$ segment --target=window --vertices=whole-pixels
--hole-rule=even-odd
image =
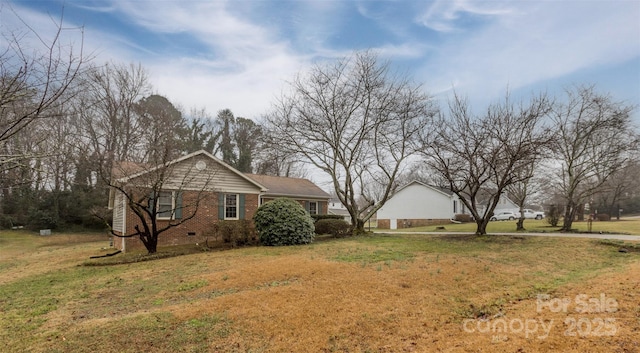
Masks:
[[[318,203],[316,202],[309,202],[309,213],[312,215],[318,214]]]
[[[162,219],[170,219],[172,216],[172,210],[174,209],[173,196],[173,192],[160,192],[157,198],[157,218]]]
[[[453,202],[453,211],[455,215],[457,212],[457,202],[455,199]]]
[[[226,194],[224,200],[225,198],[224,206],[225,204],[224,211],[224,219],[238,219],[238,210],[237,206],[238,196],[237,194]]]

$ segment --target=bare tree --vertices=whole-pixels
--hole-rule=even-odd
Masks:
[[[560,195],[564,196],[565,203],[564,218],[562,230],[570,231],[578,211],[610,177],[629,161],[629,152],[636,150],[638,145],[637,134],[631,123],[630,114],[634,108],[616,101],[608,95],[597,93],[593,86],[580,86],[566,91],[566,102],[555,104],[551,115],[556,128],[557,139],[554,145],[554,160],[561,164],[552,184]]]
[[[620,218],[621,201],[629,196],[627,195],[640,194],[640,180],[638,177],[640,174],[640,160],[636,158],[631,160],[623,167],[610,176],[606,182],[601,187],[594,196],[595,205],[590,205],[592,209],[597,205],[598,209],[601,209],[618,219]]]
[[[114,164],[114,169],[108,174],[103,171],[102,177],[112,190],[111,198],[115,208],[121,208],[123,204],[135,216],[134,227],[132,231],[123,232],[115,229],[116,225],[110,227],[111,234],[116,237],[125,238],[138,237],[144,245],[149,254],[156,253],[159,236],[170,229],[177,227],[196,217],[199,209],[208,201],[215,190],[213,185],[218,169],[206,164],[201,168],[198,163],[192,164],[182,163],[182,159],[170,159],[173,153],[171,148],[164,148],[162,154],[158,153],[152,154],[156,159],[153,163],[145,164],[126,162],[118,162]],[[207,163],[200,159],[199,163]]]
[[[532,182],[536,165],[536,161],[532,160],[530,164],[522,166],[522,169],[514,171],[517,175],[518,182],[506,186],[505,189],[514,203],[519,206],[520,216],[517,222],[516,231],[525,230],[524,225],[525,216],[524,211],[529,196],[531,195],[533,183]]]
[[[150,93],[151,89],[146,71],[139,65],[120,65],[111,63],[101,67],[93,66],[83,78],[83,93],[74,104],[83,130],[79,142],[82,149],[90,152],[92,159],[96,162],[106,163],[105,167],[97,164],[92,166],[92,170],[97,171],[103,167],[109,174],[114,162],[124,160],[142,162],[147,154],[144,143],[145,128],[136,109],[139,101]]]
[[[511,102],[508,93],[503,103],[491,105],[483,116],[473,115],[466,100],[456,95],[450,103],[448,116],[441,115],[435,124],[433,134],[424,139],[423,154],[430,167],[448,183],[447,187],[459,197],[461,201],[472,214],[477,224],[476,234],[481,235],[486,234],[486,227],[501,196],[508,186],[525,181],[532,176],[528,173],[520,173],[537,159],[540,148],[550,140],[542,124],[542,120],[549,108],[549,101],[545,95],[532,98],[528,105],[521,104],[517,106]],[[482,202],[481,198],[486,198],[486,204]]]
[[[275,130],[264,126],[269,122],[262,122],[263,130],[259,137],[258,146],[255,157],[255,169],[257,174],[261,174],[288,177],[307,178],[310,176],[309,172],[305,164],[297,154],[288,149],[282,148],[282,143],[277,136],[272,135],[271,131]]]
[[[423,92],[421,86],[414,84],[406,78],[393,74],[388,63],[382,63],[374,53],[366,51],[331,63],[315,65],[308,73],[298,75],[290,84],[291,92],[276,103],[272,112],[266,117],[271,136],[275,138],[283,150],[296,154],[331,177],[333,186],[338,198],[349,212],[354,233],[364,233],[364,223],[387,201],[395,185],[394,180],[409,156],[415,154],[417,134],[422,131],[435,113],[430,97]],[[383,184],[384,191],[378,199],[366,194],[365,183]],[[365,200],[364,204],[358,204],[359,199]]]
[[[64,32],[69,30],[83,32],[82,28],[64,28],[62,15],[58,20],[50,19],[57,28],[51,38],[47,38],[34,30],[13,12],[22,22],[24,28],[2,32],[3,41],[6,46],[0,50],[0,165],[14,163],[23,160],[25,151],[12,151],[3,146],[11,139],[37,120],[58,118],[63,106],[74,96],[74,84],[81,74],[87,58],[83,56],[82,40],[78,48],[64,42]]]
[[[142,159],[144,154],[135,154],[136,151],[141,151],[140,144],[145,130],[138,118],[136,110],[136,103],[151,92],[151,88],[146,71],[139,65],[122,65],[110,63],[100,67],[95,66],[89,71],[85,83],[85,93],[80,104],[83,122],[95,153],[108,156],[107,161],[114,160]]]

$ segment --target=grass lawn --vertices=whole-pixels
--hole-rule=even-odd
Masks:
[[[160,253],[195,253],[147,261],[115,265],[106,264],[139,255],[129,254],[89,260],[89,256],[110,253],[106,236],[93,234],[68,234],[43,237],[27,232],[2,232],[0,236],[0,333],[4,352],[438,352],[564,352],[637,351],[640,328],[640,252],[620,253],[618,248],[587,239],[505,236],[387,234],[339,239],[323,238],[308,246],[276,247],[252,247],[221,251],[200,252],[197,248],[160,249]]]
[[[640,218],[631,218],[627,219],[606,221],[594,221],[592,224],[592,232],[598,233],[623,234],[640,235]],[[546,220],[532,220],[528,219],[524,221],[525,232],[556,232],[560,227],[551,227]],[[491,221],[487,228],[487,233],[495,233],[516,232],[516,221]],[[450,224],[444,225],[446,231],[451,232],[459,232],[474,233],[476,229],[476,223],[465,223],[463,224]],[[436,228],[442,226],[425,226],[403,229],[399,231],[420,231],[424,232],[437,231],[443,231]],[[577,221],[573,223],[573,228],[577,232],[588,232],[588,223],[585,221]]]

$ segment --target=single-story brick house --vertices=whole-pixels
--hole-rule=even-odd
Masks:
[[[130,163],[121,163],[114,170],[113,184],[125,188],[136,188],[140,190],[153,190],[147,186],[162,180],[162,190],[158,196],[153,198],[158,211],[158,226],[166,225],[170,222],[178,223],[183,215],[193,215],[193,217],[159,235],[158,245],[194,244],[205,241],[215,223],[221,221],[251,220],[258,207],[263,203],[278,197],[289,197],[298,201],[311,213],[326,214],[329,195],[310,181],[305,179],[266,176],[242,173],[205,151],[201,150],[176,159],[158,167],[148,167]],[[136,225],[140,226],[140,220],[128,205],[126,196],[122,191],[112,187],[109,203],[113,213],[112,231],[118,235],[129,235],[134,233]],[[126,238],[114,236],[114,246],[120,250],[137,249],[145,247],[137,236]],[[162,178],[157,177],[162,172]]]
[[[293,199],[297,201],[311,214],[328,214],[328,201],[331,196],[309,180],[302,178],[295,178],[265,175],[249,174],[244,175],[267,188],[265,192],[261,193],[259,203],[261,205],[266,202],[270,201],[277,198],[284,197]]]

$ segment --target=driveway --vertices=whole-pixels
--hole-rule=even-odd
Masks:
[[[629,241],[640,241],[640,235],[610,234],[584,233],[515,233],[489,233],[493,235],[529,236],[550,237],[581,238],[602,239],[607,239]],[[375,230],[374,233],[397,234],[413,234],[436,235],[447,235],[464,234],[464,232],[412,232],[392,231],[394,232],[379,230]]]

